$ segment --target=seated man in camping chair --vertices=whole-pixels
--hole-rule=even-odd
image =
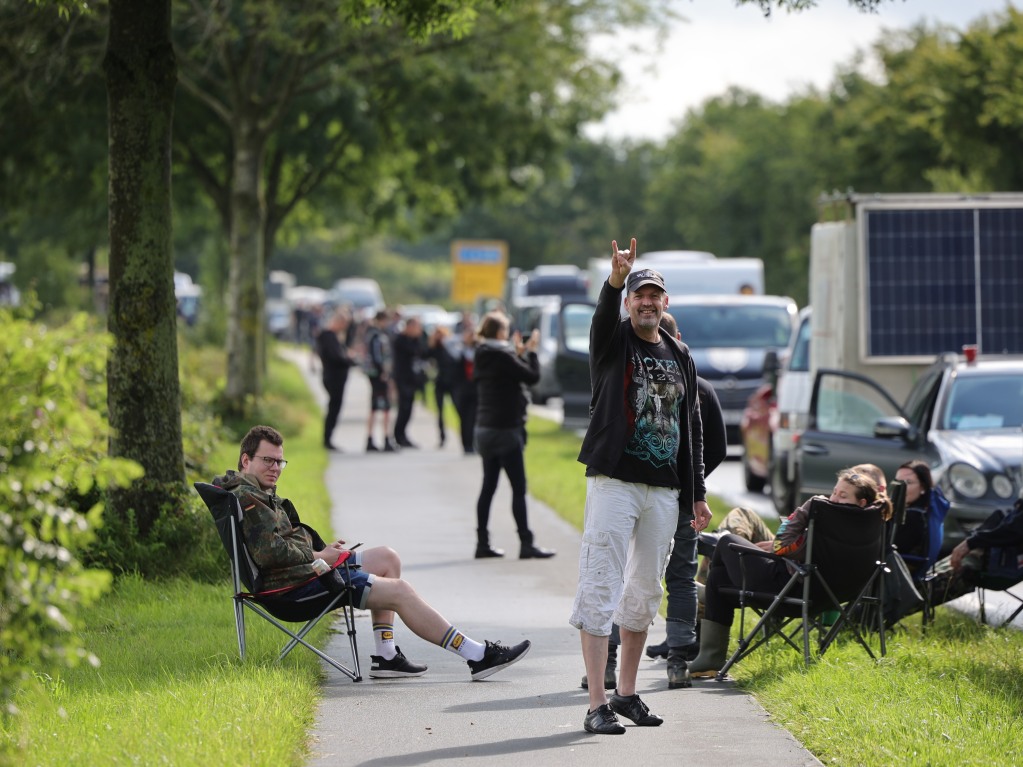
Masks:
[[[277,495],[277,482],[285,465],[282,435],[270,426],[253,426],[241,441],[238,469],[214,480],[214,484],[236,495],[243,511],[242,533],[250,554],[262,573],[264,589],[269,590],[307,584],[288,593],[291,599],[311,598],[326,590],[316,575],[314,560],[322,560],[332,567],[346,551],[343,539],[317,550],[313,542],[320,537],[301,522],[292,502]],[[376,650],[369,675],[373,678],[417,677],[423,675],[428,667],[408,661],[394,642],[393,625],[395,612],[416,635],[466,659],[473,680],[481,680],[520,660],[531,646],[528,640],[509,648],[493,641],[477,642],[454,628],[401,577],[401,562],[397,553],[385,546],[348,554],[349,571],[338,570],[349,582],[355,607],[371,610]]]
[[[936,563],[931,587],[931,605],[936,606],[957,598],[977,588],[1004,590],[1023,580],[1023,496],[1020,496],[1009,511],[997,510],[952,550],[949,556]]]

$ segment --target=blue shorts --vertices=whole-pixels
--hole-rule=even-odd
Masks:
[[[349,565],[347,569],[342,565],[337,568],[343,579],[353,590],[353,606],[359,609],[365,609],[375,576],[361,569],[362,561],[362,552],[354,552],[348,561]],[[321,599],[328,596],[333,596],[317,579],[297,589],[288,595],[289,600],[301,601]]]

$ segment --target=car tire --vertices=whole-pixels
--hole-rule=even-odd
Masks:
[[[798,477],[796,482],[789,484],[785,477],[784,468],[788,458],[783,455],[782,460],[772,462],[769,469],[772,501],[779,516],[784,519],[790,515],[796,508],[795,502],[796,489],[798,485]]]
[[[744,451],[742,460],[744,477],[746,489],[752,493],[762,493],[767,483],[766,478],[758,476],[752,472],[747,462],[746,456]]]

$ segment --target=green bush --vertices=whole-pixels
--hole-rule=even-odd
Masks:
[[[103,510],[96,488],[125,486],[142,475],[141,467],[130,461],[108,458],[104,375],[109,338],[86,315],[76,315],[59,328],[32,322],[8,309],[0,309],[0,390],[4,392],[5,406],[0,412],[0,648],[0,702],[3,718],[13,714],[13,691],[33,680],[29,670],[95,660],[73,637],[76,609],[98,597],[110,584],[110,573],[85,567],[80,560],[82,549],[92,541]]]

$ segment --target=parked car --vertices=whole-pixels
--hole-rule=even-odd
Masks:
[[[528,272],[513,268],[508,270],[507,301],[508,309],[513,312],[518,304],[533,297],[544,296],[553,296],[565,298],[585,298],[588,293],[588,279],[586,273],[575,265],[541,265]]]
[[[557,353],[560,322],[560,310],[562,302],[560,296],[537,296],[521,300],[515,307],[512,317],[512,328],[521,333],[524,339],[530,335],[534,329],[539,331],[539,344],[537,352],[540,369],[540,380],[530,388],[532,403],[545,404],[551,397],[561,397],[561,388],[555,369],[555,358]]]
[[[441,306],[428,304],[406,304],[398,307],[399,314],[403,319],[418,318],[425,332],[429,336],[438,326],[453,329],[454,325],[453,315]]]
[[[336,306],[349,306],[352,310],[355,320],[360,321],[372,318],[377,312],[385,308],[385,302],[379,285],[376,280],[368,278],[343,278],[336,282],[330,294],[331,302]]]
[[[691,296],[684,295],[676,298],[669,297],[668,311],[677,321],[683,340],[689,347],[699,375],[713,386],[720,402],[729,444],[739,444],[741,440],[740,425],[744,408],[751,395],[764,383],[764,364],[766,355],[786,348],[796,327],[797,307],[790,297],[751,295],[713,295]]]
[[[871,378],[847,371],[820,369],[814,379],[807,426],[799,440],[796,455],[800,500],[815,494],[831,492],[838,469],[866,461],[876,464],[891,478],[899,465],[913,458],[925,459],[952,506],[946,519],[943,551],[947,551],[996,509],[1009,508],[1023,489],[1023,357],[973,358],[946,352],[921,375],[901,407]]]

